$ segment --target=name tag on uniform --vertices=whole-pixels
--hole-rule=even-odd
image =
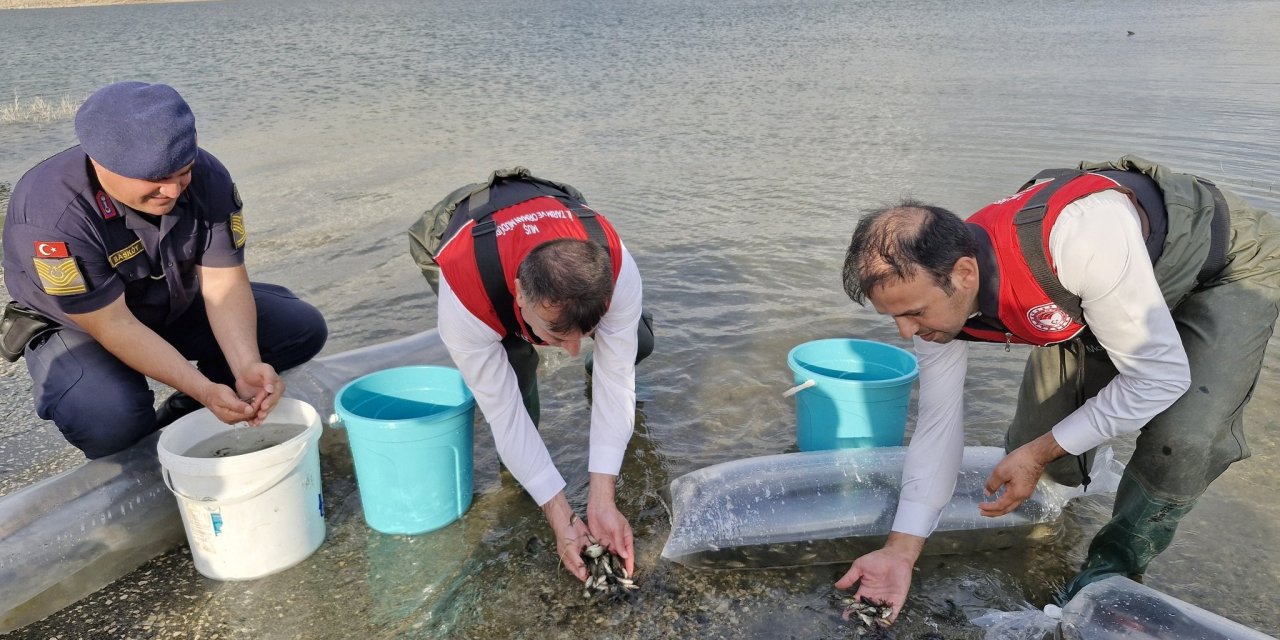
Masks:
[[[142,241],[138,240],[128,246],[112,254],[107,258],[112,269],[117,267],[124,262],[140,254],[145,250]]]

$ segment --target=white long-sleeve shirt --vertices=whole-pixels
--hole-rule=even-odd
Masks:
[[[438,324],[440,335],[491,428],[499,457],[540,507],[566,486],[522,401],[517,380],[497,332],[467,310],[442,274],[439,287]],[[642,281],[631,254],[623,246],[621,266],[610,305],[593,335],[594,344],[589,462],[588,472],[617,475],[634,426],[635,407],[634,366],[637,349],[637,330],[642,308]]]
[[[1049,251],[1059,279],[1066,289],[1081,298],[1086,324],[1119,372],[1100,392],[1051,428],[1055,440],[1070,454],[1084,453],[1112,437],[1136,431],[1171,405],[1190,387],[1190,372],[1186,354],[1156,279],[1143,239],[1137,210],[1126,195],[1114,190],[1092,194],[1065,207],[1050,232]],[[970,342],[961,340],[938,344],[913,339],[919,361],[920,387],[917,424],[904,465],[901,495],[892,530],[924,537],[931,534],[955,487],[964,447],[963,390]]]

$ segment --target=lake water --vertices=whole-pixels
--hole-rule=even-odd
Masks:
[[[181,91],[197,113],[201,144],[229,166],[244,197],[253,277],[289,286],[323,310],[331,326],[328,354],[433,328],[435,300],[408,256],[405,230],[417,214],[454,188],[515,164],[574,185],[614,222],[641,268],[659,347],[638,371],[639,418],[618,496],[637,533],[639,598],[629,607],[595,607],[558,565],[540,512],[509,477],[501,478],[486,426],[477,427],[476,500],[462,521],[424,537],[380,536],[364,526],[346,448],[331,444],[323,461],[329,535],[324,547],[300,567],[257,582],[221,584],[198,576],[185,549],[169,553],[103,591],[14,637],[456,638],[848,637],[830,588],[848,564],[743,573],[687,569],[658,558],[670,524],[660,496],[673,477],[717,462],[793,450],[795,433],[786,351],[809,339],[854,336],[902,344],[890,322],[844,298],[838,275],[850,232],[862,210],[911,196],[965,213],[1009,193],[1039,169],[1136,153],[1213,179],[1275,213],[1280,206],[1280,5],[1270,0],[1107,1],[779,0],[550,0],[534,4],[509,0],[262,0],[0,12],[0,99],[82,99],[103,83],[129,79],[169,82]],[[1279,475],[1280,351],[1273,340],[1253,402],[1246,412],[1254,458],[1234,466],[1210,491],[1148,574],[1147,584],[1273,635],[1280,635]],[[1111,505],[1094,497],[1069,507],[1062,538],[1042,548],[924,559],[894,638],[981,637],[964,615],[984,607],[1039,606],[1073,571]],[[25,367],[0,362],[0,489],[6,492],[79,462],[53,426],[34,417]],[[586,402],[580,361],[548,352],[542,373],[544,435],[577,505],[585,501]],[[1026,350],[976,349],[971,362],[968,442],[997,446],[1010,416]],[[0,124],[0,182],[13,182],[31,165],[74,142],[71,121]]]

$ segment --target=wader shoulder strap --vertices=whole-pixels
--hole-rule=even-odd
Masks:
[[[1026,182],[1018,189],[1018,192],[1023,191],[1035,184],[1044,180],[1053,179],[1058,185],[1047,188],[1054,190],[1064,184],[1068,181],[1083,174],[1084,172],[1076,169],[1062,168],[1054,168],[1052,169],[1046,169],[1041,171]]]
[[[473,194],[466,202],[467,214],[475,223],[472,231],[477,267],[488,297],[508,335],[519,336],[523,333],[514,313],[514,298],[507,284],[500,258],[493,213],[536,197],[547,196],[555,198],[581,221],[590,239],[604,248],[607,261],[611,259],[607,238],[594,212],[565,192],[545,183],[521,180],[497,182]]]
[[[1230,230],[1229,208],[1221,192],[1211,180],[1195,176],[1196,180],[1210,192],[1214,200],[1214,212],[1211,224],[1211,234],[1210,249],[1196,279],[1197,283],[1202,284],[1216,276],[1225,266]],[[1082,174],[1082,171],[1071,169],[1047,169],[1039,173],[1021,187],[1019,191],[1024,190],[1040,180],[1052,178],[1064,185],[1067,180]],[[1068,307],[1063,305],[1057,298],[1053,298],[1058,305],[1072,314],[1073,319],[1081,319]],[[1155,258],[1160,254],[1152,251],[1149,246],[1149,251]],[[1095,168],[1089,172],[1098,172],[1103,170]],[[1045,190],[1057,189],[1053,185]],[[1123,169],[1129,171],[1136,171],[1132,169]]]
[[[1228,238],[1230,230],[1229,210],[1224,197],[1214,183],[1204,178],[1196,177],[1197,181],[1208,189],[1213,197],[1215,206],[1213,218],[1211,224],[1211,239],[1210,250],[1203,265],[1196,278],[1198,284],[1202,284],[1217,275],[1225,267]]]
[[[1048,263],[1043,240],[1043,224],[1049,198],[1062,186],[1070,180],[1084,173],[1080,171],[1067,169],[1041,171],[1031,183],[1043,177],[1052,177],[1053,181],[1036,193],[1013,218],[1024,259],[1037,282],[1051,300],[1076,322],[1083,322],[1083,313],[1080,298],[1066,290]]]

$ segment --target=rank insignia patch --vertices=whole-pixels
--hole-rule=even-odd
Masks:
[[[235,205],[237,209],[243,208],[242,200],[238,191],[238,187],[233,183],[233,200]]]
[[[246,242],[247,235],[242,212],[239,211],[231,215],[230,222],[230,226],[232,238],[234,245],[237,249],[243,248]]]
[[[54,296],[61,296],[78,294],[88,292],[86,282],[73,257],[51,258],[34,257],[33,262],[41,285],[46,294]]]
[[[103,219],[108,220],[116,218],[119,213],[110,197],[102,190],[98,190],[95,196],[95,202]]]

